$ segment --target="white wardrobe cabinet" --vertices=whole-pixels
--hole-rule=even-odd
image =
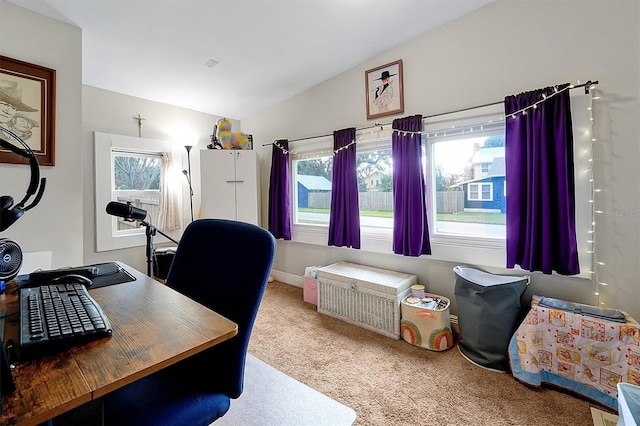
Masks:
[[[258,162],[256,152],[252,150],[208,150],[200,150],[201,190],[201,210],[203,218],[220,218],[236,220],[260,225],[259,205]]]

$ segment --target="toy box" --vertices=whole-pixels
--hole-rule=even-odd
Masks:
[[[413,275],[345,262],[340,262],[318,269],[318,312],[335,317],[395,339],[400,339],[400,301],[409,294],[411,285],[416,283],[417,277]]]

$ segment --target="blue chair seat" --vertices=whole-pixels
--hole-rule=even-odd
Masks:
[[[138,380],[116,392],[108,394],[105,398],[105,405],[104,420],[105,425],[117,425],[156,426],[164,424],[175,426],[188,426],[207,425],[225,414],[230,409],[230,397],[224,393],[211,391],[207,388],[206,383],[201,383],[196,376],[186,375],[182,372],[183,368],[167,368],[142,380]],[[115,411],[112,407],[119,407]]]

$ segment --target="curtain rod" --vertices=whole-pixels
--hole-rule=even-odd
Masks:
[[[502,101],[496,101],[489,103],[483,104],[451,111],[423,116],[422,120],[436,117],[444,115],[462,112],[505,103]],[[574,89],[584,87],[585,94],[589,94],[590,89],[592,85],[596,85],[600,82],[588,80],[586,83],[572,86],[569,89]],[[320,135],[302,138],[288,140],[288,142],[293,142],[326,137],[332,136],[333,133],[330,134]],[[356,128],[356,131],[365,130],[385,126],[393,123],[381,124],[377,122],[375,124],[367,127]],[[273,145],[273,141],[272,143],[264,144],[261,146],[266,146]]]

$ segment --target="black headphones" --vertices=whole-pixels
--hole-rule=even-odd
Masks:
[[[40,178],[39,166],[37,158],[29,146],[19,137],[14,133],[4,127],[0,127],[0,131],[4,132],[14,137],[25,148],[22,149],[1,138],[0,139],[0,147],[8,150],[29,160],[31,174],[29,186],[25,196],[15,207],[13,197],[4,195],[0,197],[0,232],[5,230],[14,223],[28,210],[36,206],[42,197],[45,188],[46,178]],[[35,193],[36,195],[32,203],[27,206],[24,205]]]

